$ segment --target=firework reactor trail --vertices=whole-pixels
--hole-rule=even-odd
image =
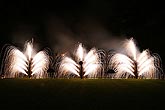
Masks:
[[[137,48],[133,40],[133,38],[130,38],[132,39],[126,41],[124,44],[125,50],[126,50],[126,54],[117,53],[112,56],[111,59],[110,64],[111,68],[113,68],[116,72],[114,78],[127,78],[131,76],[135,77],[137,79],[138,77],[143,78],[150,78],[155,79],[160,78],[161,74],[161,69],[160,64],[161,58],[156,55],[151,53],[148,49],[143,51],[142,53],[138,52]]]
[[[87,54],[86,50],[83,47],[81,43],[80,43],[74,55],[75,57],[75,59],[70,58],[66,56],[63,59],[60,66],[60,74],[63,75],[67,76],[68,77],[73,74],[80,77],[82,79],[84,77],[95,78],[97,75],[98,71],[100,71],[101,67],[101,63],[100,58],[98,54],[96,49],[95,48],[91,49]]]
[[[11,46],[11,45],[6,48],[5,54],[3,60],[3,70],[0,70],[4,72],[4,77],[8,78],[21,77],[28,76],[29,78],[32,77],[39,78],[43,78],[47,76],[47,72],[46,72],[49,66],[49,56],[46,50],[41,51],[36,54],[35,53],[33,47],[33,43],[34,42],[30,41],[25,44],[25,52],[22,52],[14,46]]]

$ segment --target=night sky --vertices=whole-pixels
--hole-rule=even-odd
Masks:
[[[103,48],[111,48],[109,43],[113,40],[110,39],[120,39],[134,37],[140,50],[149,49],[153,52],[159,53],[163,60],[165,57],[164,47],[165,47],[164,41],[165,33],[164,22],[165,8],[161,2],[141,2],[138,0],[81,0],[83,1],[75,0],[67,0],[51,1],[47,0],[45,1],[23,0],[13,0],[12,2],[7,0],[0,0],[0,47],[7,43],[11,43],[15,45],[19,46],[23,45],[25,41],[29,40],[33,37],[35,41],[38,45],[37,49],[41,49],[44,47],[50,47],[54,51],[61,51],[59,50],[67,51],[69,46],[73,46],[76,42],[81,42],[88,48],[94,47]]]

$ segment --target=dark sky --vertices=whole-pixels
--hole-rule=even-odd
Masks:
[[[12,2],[7,0],[0,0],[0,44],[1,48],[6,43],[13,43],[16,45],[22,45],[25,41],[30,39],[33,37],[39,49],[40,49],[46,46],[50,47],[54,51],[58,51],[64,49],[65,51],[69,48],[67,47],[72,45],[76,42],[82,42],[89,48],[93,47],[93,46],[101,48],[105,42],[106,47],[108,43],[107,42],[115,38],[123,38],[123,36],[126,38],[134,37],[136,40],[140,50],[147,49],[149,48],[152,52],[156,52],[160,54],[163,59],[165,59],[165,55],[164,48],[165,47],[164,40],[165,35],[164,30],[164,21],[165,9],[162,2],[141,2],[138,0],[84,0],[81,1],[77,0],[67,0],[51,1],[47,0],[43,1],[27,0],[13,0]]]

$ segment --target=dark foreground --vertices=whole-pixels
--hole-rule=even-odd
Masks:
[[[13,109],[22,109],[20,110],[29,109],[41,109],[45,110],[54,109],[75,109],[79,110],[80,109],[84,110],[91,109],[101,109],[99,110],[106,109],[110,110],[119,109],[125,109],[136,110],[142,109],[147,110],[156,109],[160,109],[164,110],[165,106],[165,81],[161,80],[137,80],[133,79],[125,80],[100,79],[82,79],[84,80],[76,79],[37,79],[39,80],[31,79],[4,79],[0,81],[0,110]]]

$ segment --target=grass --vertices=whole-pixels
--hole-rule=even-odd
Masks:
[[[18,109],[22,107],[29,109],[41,109],[45,110],[52,109],[76,109],[80,110],[80,109],[84,110],[89,109],[109,109],[107,110],[114,109],[129,109],[134,110],[145,109],[159,109],[164,106],[165,94],[165,81],[161,80],[142,80],[130,79],[126,80],[98,79],[82,79],[84,80],[78,79],[0,79],[0,108],[7,108],[11,109],[16,108]]]

